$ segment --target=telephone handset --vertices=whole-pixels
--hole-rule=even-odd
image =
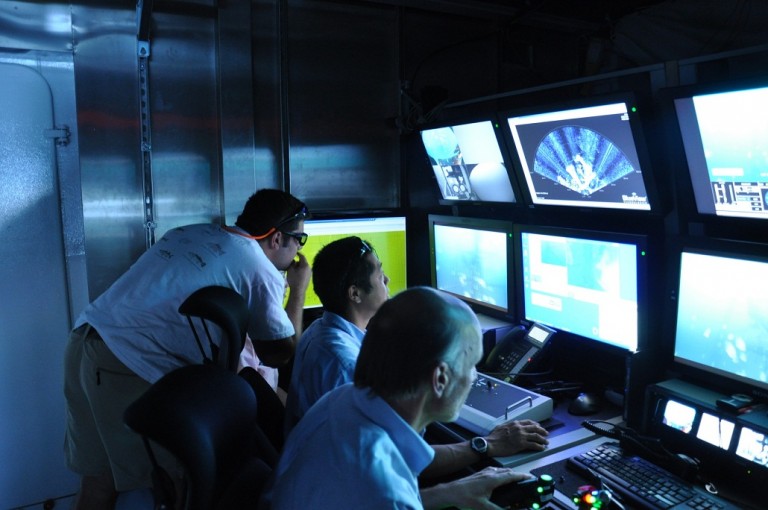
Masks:
[[[534,361],[538,359],[542,349],[554,332],[554,330],[533,322],[529,329],[522,325],[514,326],[493,348],[482,366],[481,371],[495,377],[501,378],[507,382],[513,382],[524,370],[532,368]]]

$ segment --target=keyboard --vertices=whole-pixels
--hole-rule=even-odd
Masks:
[[[617,495],[626,508],[648,509],[703,510],[737,509],[740,508],[678,477],[642,457],[625,455],[617,443],[606,443],[591,450],[568,459],[567,466],[589,480],[594,480],[596,474],[602,480],[602,489],[607,489]]]

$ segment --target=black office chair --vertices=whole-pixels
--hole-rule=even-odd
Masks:
[[[179,307],[179,312],[187,317],[204,362],[217,364],[233,372],[237,369],[239,358],[244,346],[249,318],[249,312],[247,304],[243,297],[236,291],[230,288],[221,286],[209,286],[200,289],[191,294]],[[218,347],[213,343],[209,328],[208,321],[212,322],[223,330],[223,338]],[[210,358],[206,353],[203,343],[203,339],[207,340],[211,354]],[[199,332],[194,319],[199,319],[203,332]]]
[[[238,374],[251,386],[259,403],[259,407],[257,419],[259,426],[276,451],[281,451],[284,444],[284,430],[285,408],[283,403],[276,394],[274,390],[256,370],[250,367],[245,367]]]
[[[243,297],[231,288],[216,286],[208,286],[200,289],[189,296],[179,308],[179,312],[186,315],[204,361],[216,363],[232,371],[236,371],[240,355],[244,347],[250,315],[247,303]],[[247,367],[238,374],[250,384],[259,402],[258,424],[277,451],[281,450],[284,442],[283,423],[285,412],[284,405],[272,388],[256,370]],[[225,337],[218,349],[212,342],[207,320],[222,328]],[[203,333],[214,353],[214,360],[207,357],[202,344]],[[199,332],[195,326],[195,317],[202,325],[203,332]]]
[[[185,469],[187,490],[184,509],[189,510],[224,510],[254,507],[277,459],[277,454],[263,436],[259,436],[259,429],[256,423],[257,403],[253,390],[241,377],[214,364],[184,366],[169,373],[157,381],[138,399],[127,408],[123,416],[126,425],[142,436],[154,468],[155,510],[174,509],[175,494],[167,472],[156,462],[151,440],[163,447],[176,457]]]

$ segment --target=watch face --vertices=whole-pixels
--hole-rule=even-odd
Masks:
[[[486,453],[488,446],[487,441],[482,437],[476,437],[471,440],[471,446],[473,450],[479,453]]]

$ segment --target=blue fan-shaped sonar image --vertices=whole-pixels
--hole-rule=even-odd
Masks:
[[[583,195],[588,196],[635,171],[634,167],[622,150],[607,137],[591,129],[575,125],[569,125],[556,128],[543,137],[536,150],[533,172]]]

